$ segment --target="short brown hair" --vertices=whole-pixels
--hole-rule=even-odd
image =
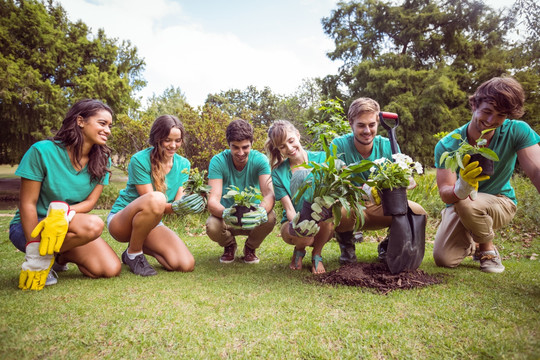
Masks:
[[[226,129],[226,139],[229,146],[232,141],[239,141],[248,140],[253,144],[253,127],[246,121],[242,119],[236,119],[229,124]]]
[[[353,101],[349,108],[347,116],[348,120],[351,125],[353,124],[355,118],[364,113],[369,113],[380,112],[380,107],[378,103],[374,100],[370,98],[363,97],[357,99]]]
[[[520,118],[524,113],[523,104],[524,106],[525,96],[524,91],[520,83],[512,77],[495,77],[481,84],[473,95],[469,97],[469,102],[473,112],[484,101],[485,101],[493,105],[496,110],[512,118]]]

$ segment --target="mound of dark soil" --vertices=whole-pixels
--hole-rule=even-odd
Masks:
[[[314,277],[316,281],[326,284],[336,285],[337,284],[342,285],[372,288],[384,294],[397,289],[409,289],[422,287],[442,283],[442,277],[430,275],[421,270],[407,271],[397,274],[392,274],[385,263],[355,263],[342,266],[342,267],[336,270],[323,274]]]

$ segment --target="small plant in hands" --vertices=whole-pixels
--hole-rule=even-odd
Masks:
[[[172,203],[174,212],[179,214],[192,213],[201,213],[206,208],[207,202],[206,196],[210,191],[211,187],[206,184],[206,177],[207,171],[205,170],[199,172],[198,168],[193,168],[190,173],[190,176],[184,187],[184,196],[179,200]],[[181,173],[187,173],[187,169],[183,169]]]
[[[414,162],[408,155],[397,153],[392,155],[393,161],[385,157],[372,161],[373,166],[370,169],[370,175],[368,181],[373,186],[379,190],[400,188],[402,187],[407,188],[410,184],[410,179],[414,172],[422,175],[423,171],[422,165],[418,162]]]
[[[236,210],[234,213],[238,220],[238,224],[240,224],[243,214],[252,211],[256,209],[258,205],[263,199],[261,192],[258,188],[252,187],[254,186],[247,187],[243,190],[240,190],[237,186],[232,185],[227,188],[228,192],[222,198],[230,199],[234,199],[234,204],[232,207]]]
[[[456,172],[458,168],[464,169],[463,161],[463,157],[468,154],[472,157],[470,162],[481,160],[472,156],[477,154],[492,161],[499,161],[498,155],[492,150],[486,147],[487,140],[483,138],[485,134],[494,130],[495,129],[487,129],[482,131],[481,135],[476,141],[476,145],[469,144],[466,139],[463,139],[460,134],[456,133],[451,135],[451,137],[461,141],[459,147],[455,150],[449,152],[447,151],[442,154],[439,160],[440,165],[444,164],[445,168]],[[487,166],[484,164],[483,168]]]
[[[355,215],[355,229],[359,229],[363,225],[364,219],[364,204],[363,200],[365,193],[360,187],[356,186],[354,182],[360,183],[364,181],[359,174],[370,168],[372,162],[366,161],[345,167],[343,162],[336,156],[337,148],[334,144],[330,149],[325,135],[321,135],[321,140],[327,158],[324,163],[309,162],[298,166],[311,170],[294,196],[295,202],[300,200],[306,191],[313,191],[311,209],[312,220],[303,220],[297,219],[297,224],[292,224],[300,235],[307,230],[312,227],[311,221],[317,222],[326,220],[332,217],[335,227],[341,222],[341,207],[345,209],[348,216]]]

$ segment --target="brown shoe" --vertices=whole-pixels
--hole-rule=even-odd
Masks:
[[[245,246],[244,249],[244,262],[250,264],[255,264],[259,263],[259,258],[256,256],[255,251],[255,250],[250,248],[247,246]]]
[[[221,264],[222,263],[231,263],[233,262],[235,258],[235,254],[237,247],[236,243],[232,243],[234,244],[227,246],[224,248],[224,252],[220,259]]]

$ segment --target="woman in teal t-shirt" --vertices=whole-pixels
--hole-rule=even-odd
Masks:
[[[62,126],[53,139],[37,142],[26,152],[15,173],[21,177],[20,206],[10,225],[10,239],[19,250],[26,252],[26,258],[21,274],[19,286],[23,289],[41,290],[44,285],[51,285],[57,282],[54,271],[48,270],[64,271],[68,262],[75,263],[83,274],[92,278],[117,276],[122,268],[118,257],[112,249],[100,236],[105,225],[99,216],[88,214],[94,207],[109,178],[110,150],[106,145],[112,122],[112,110],[99,100],[86,99],[78,102],[71,107],[63,121]],[[45,245],[53,243],[58,246],[51,247]],[[57,262],[52,266],[53,255]],[[52,220],[59,211],[61,215]]]
[[[187,272],[194,270],[195,260],[187,247],[177,234],[161,222],[163,215],[173,213],[173,202],[182,202],[183,186],[189,177],[190,165],[189,161],[176,153],[182,144],[185,137],[185,130],[179,119],[171,115],[162,115],[155,120],[150,131],[149,143],[153,146],[133,155],[128,166],[128,180],[125,189],[121,190],[120,194],[112,208],[107,220],[109,232],[118,242],[130,243],[122,255],[122,262],[130,267],[131,271],[137,275],[146,276],[157,275],[156,271],[148,262],[144,254],[152,255],[166,270]]]
[[[270,126],[265,147],[270,160],[272,178],[276,200],[280,200],[284,209],[281,230],[281,236],[286,243],[295,246],[289,267],[294,270],[301,270],[306,246],[313,246],[312,257],[312,272],[318,274],[325,272],[321,254],[322,249],[332,236],[334,230],[332,222],[319,222],[320,231],[313,237],[299,237],[290,230],[290,225],[298,211],[300,211],[305,200],[312,201],[305,196],[295,204],[292,200],[295,194],[291,193],[290,185],[292,174],[298,170],[296,166],[311,161],[322,163],[327,159],[324,152],[305,151],[300,143],[300,132],[287,120],[277,120]]]

